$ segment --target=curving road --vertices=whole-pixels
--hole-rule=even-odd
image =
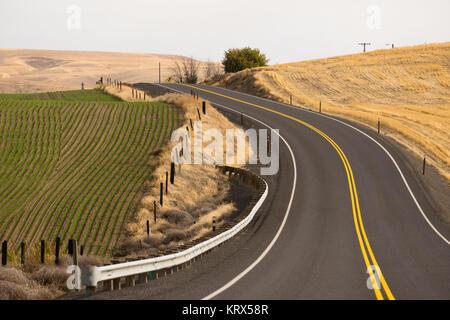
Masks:
[[[239,236],[192,265],[190,269],[181,271],[169,277],[152,281],[148,284],[116,292],[103,293],[89,297],[100,299],[116,298],[149,299],[413,299],[450,299],[450,227],[439,220],[433,212],[435,207],[423,193],[408,165],[399,153],[385,141],[369,132],[352,124],[313,112],[226,89],[199,85],[193,87],[164,83],[165,88],[188,93],[193,90],[219,108],[232,109],[260,121],[260,125],[280,129],[280,170],[278,175],[264,177],[269,184],[269,196],[251,225]],[[380,279],[380,288],[369,290],[366,283],[371,275]]]

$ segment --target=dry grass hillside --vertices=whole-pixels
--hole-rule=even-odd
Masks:
[[[138,82],[154,82],[158,80],[159,74],[159,63],[161,63],[161,76],[162,82],[172,74],[171,69],[176,61],[181,62],[184,57],[175,55],[132,53],[106,52],[77,51],[41,50],[15,49],[0,49],[0,93],[23,93],[56,91],[80,89],[82,81],[88,89],[94,87],[97,80],[102,76],[133,83]],[[200,67],[202,71],[200,75],[205,71],[206,63],[201,63]]]
[[[248,92],[288,103],[293,94],[293,104],[316,110],[322,100],[322,112],[340,116],[366,125],[376,130],[379,117],[382,124],[382,132],[399,142],[421,157],[426,153],[431,164],[436,167],[443,176],[450,180],[450,42],[439,44],[434,44],[374,51],[366,53],[357,54],[257,68],[227,75],[213,84]]]

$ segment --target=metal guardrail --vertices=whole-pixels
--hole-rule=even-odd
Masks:
[[[99,267],[93,266],[86,266],[82,268],[81,277],[81,283],[88,288],[96,288],[99,282],[105,281],[138,275],[146,275],[150,272],[172,268],[186,263],[230,239],[236,234],[246,227],[251,221],[267,197],[268,191],[268,186],[265,180],[259,177],[264,183],[265,188],[263,193],[250,212],[244,219],[231,228],[210,239],[207,240],[181,252],[176,253],[159,257]]]

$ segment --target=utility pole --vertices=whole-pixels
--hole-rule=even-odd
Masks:
[[[358,45],[362,45],[363,47],[363,51],[365,54],[366,50],[366,46],[371,45],[371,43],[368,43],[364,42],[362,43],[358,43]]]

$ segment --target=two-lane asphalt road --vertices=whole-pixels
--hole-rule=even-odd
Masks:
[[[221,88],[200,85],[192,86],[164,84],[168,88],[187,93],[192,90],[218,107],[235,110],[260,121],[271,128],[280,130],[280,171],[278,175],[264,177],[269,185],[269,196],[255,219],[242,234],[191,267],[170,277],[153,281],[147,285],[111,293],[103,293],[90,298],[185,299],[214,298],[219,299],[426,299],[450,299],[450,228],[434,217],[433,207],[415,184],[414,180],[395,150],[372,138],[372,134],[323,115],[283,104]],[[380,289],[370,290],[367,285],[370,274],[380,277]]]

